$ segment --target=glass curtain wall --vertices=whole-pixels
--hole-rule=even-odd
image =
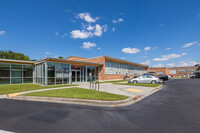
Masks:
[[[47,69],[48,75],[48,85],[64,84],[69,84],[69,64],[55,63],[51,62],[47,62],[48,70]]]
[[[72,65],[71,68],[72,75],[71,79],[72,77],[72,82],[85,82],[86,78],[86,73],[85,75],[86,71],[86,67],[84,66],[78,66]]]
[[[94,81],[98,80],[98,67],[91,66],[87,66],[87,81]]]
[[[0,63],[0,84],[14,84],[29,83],[33,83],[33,66],[31,65],[14,64],[5,63]]]
[[[10,65],[12,64],[0,64],[0,84],[10,84]]]
[[[42,85],[45,85],[45,64],[43,63],[41,63],[34,66],[35,69],[34,70],[34,79],[35,83]]]

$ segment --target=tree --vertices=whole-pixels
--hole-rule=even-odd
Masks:
[[[11,50],[7,51],[0,50],[0,58],[5,59],[10,59],[21,60],[30,61],[30,58],[27,56],[21,53],[16,53],[12,51]]]
[[[60,59],[63,59],[63,57],[61,56],[57,57]]]

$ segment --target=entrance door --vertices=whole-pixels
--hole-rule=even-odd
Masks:
[[[72,82],[80,82],[81,81],[81,77],[80,79],[81,76],[80,73],[82,72],[78,71],[72,71]]]
[[[72,71],[72,82],[76,82],[76,71]]]
[[[81,74],[80,76],[80,71],[76,71],[76,82],[80,82],[81,80],[80,78]]]

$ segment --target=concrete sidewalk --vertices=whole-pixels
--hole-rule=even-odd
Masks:
[[[100,86],[100,91],[111,93],[122,95],[128,96],[130,97],[134,97],[144,95],[151,92],[152,91],[157,87],[146,87],[138,86],[124,85],[120,85],[109,83],[102,83],[98,85]],[[90,89],[90,84],[88,83],[80,83],[79,86],[81,88]]]

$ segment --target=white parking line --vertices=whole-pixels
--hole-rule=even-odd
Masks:
[[[14,132],[7,131],[3,130],[0,130],[0,133],[16,133]]]

